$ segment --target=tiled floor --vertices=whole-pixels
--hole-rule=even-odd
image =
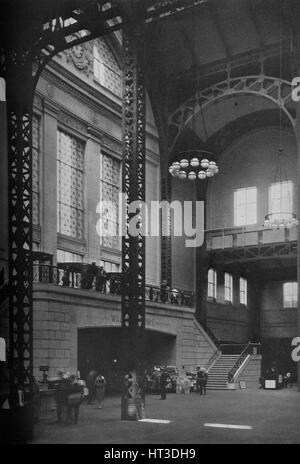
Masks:
[[[277,391],[253,390],[225,391],[210,391],[205,398],[193,393],[189,395],[168,394],[165,401],[160,400],[159,396],[146,396],[146,418],[170,420],[170,423],[143,423],[120,420],[120,397],[106,398],[103,410],[98,410],[95,404],[89,406],[84,403],[81,407],[78,425],[54,425],[55,413],[50,417],[42,419],[35,427],[35,438],[33,443],[92,443],[115,444],[167,444],[238,443],[300,443],[300,394],[295,390],[288,389]],[[252,428],[241,429],[205,426],[206,423],[248,426]]]

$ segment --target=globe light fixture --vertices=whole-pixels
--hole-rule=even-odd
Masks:
[[[274,230],[283,229],[290,229],[296,226],[298,226],[299,222],[296,218],[296,214],[289,212],[281,212],[277,213],[268,213],[265,217],[265,218],[263,226],[267,228],[270,228]]]
[[[187,179],[193,181],[197,179],[204,180],[210,178],[214,176],[218,173],[219,169],[215,161],[213,161],[213,154],[207,151],[203,150],[188,150],[178,154],[178,161],[175,161],[170,165],[169,170],[170,173],[173,177],[181,179]]]

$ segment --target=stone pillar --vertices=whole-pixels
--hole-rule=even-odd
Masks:
[[[195,304],[196,318],[201,324],[204,328],[207,326],[207,280],[209,265],[209,255],[207,251],[207,243],[206,234],[205,232],[204,241],[202,246],[196,248],[195,253],[195,262],[196,260],[195,268],[195,293],[196,299]],[[195,187],[195,197],[197,201],[205,201],[204,214],[204,223],[203,225],[205,231],[207,227],[206,208],[207,210],[206,196],[207,186],[204,182],[196,180],[195,182],[198,182]]]
[[[252,342],[261,342],[261,329],[260,331],[261,323],[260,319],[261,315],[261,290],[262,280],[260,279],[250,278],[252,279],[248,279],[248,305],[247,310],[249,313],[249,340]]]
[[[209,265],[208,264],[208,256],[206,246],[206,242],[202,246],[196,249],[196,278],[195,291],[196,299],[195,303],[196,311],[196,317],[203,327],[205,328],[207,324],[207,278]]]

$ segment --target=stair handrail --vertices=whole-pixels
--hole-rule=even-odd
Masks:
[[[209,359],[207,363],[206,364],[205,370],[208,371],[214,362],[220,355],[220,351],[218,350],[216,350]]]
[[[245,348],[242,352],[232,368],[231,369],[228,374],[228,383],[232,382],[236,373],[247,357],[247,356],[251,354],[250,352],[250,348],[252,348],[252,354],[253,352],[253,348],[255,347],[259,348],[261,344],[259,343],[254,343],[248,342],[248,343]]]

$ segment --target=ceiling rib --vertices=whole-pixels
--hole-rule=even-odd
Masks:
[[[256,13],[255,4],[254,6],[253,0],[250,0],[248,4],[247,5],[248,12],[252,23],[255,29],[256,34],[258,39],[259,47],[261,49],[263,49],[265,45],[262,32],[258,22],[258,17]]]
[[[224,49],[226,56],[227,60],[232,58],[231,52],[229,46],[225,37],[224,31],[222,27],[216,10],[213,2],[209,2],[208,4],[207,2],[208,9],[212,18],[217,31]]]

